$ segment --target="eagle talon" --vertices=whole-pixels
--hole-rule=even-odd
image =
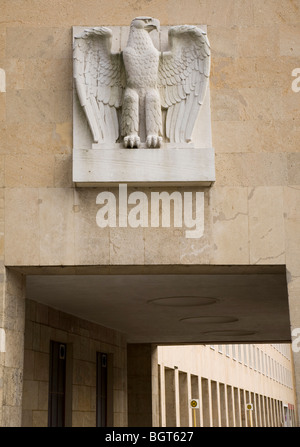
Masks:
[[[151,135],[147,136],[147,147],[150,148],[159,148],[161,145],[162,139],[163,138],[156,135]]]
[[[124,138],[124,144],[125,148],[131,147],[129,148],[135,148],[133,147],[139,148],[140,144],[140,137],[136,135],[129,135]]]

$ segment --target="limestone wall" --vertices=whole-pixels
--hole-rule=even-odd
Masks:
[[[300,45],[300,0],[175,0],[109,1],[47,0],[1,0],[0,53],[1,82],[0,107],[0,261],[2,266],[28,265],[167,264],[287,264],[292,328],[300,327],[299,295],[300,291],[300,213],[299,94],[292,90],[292,70],[299,67]],[[204,234],[201,239],[187,239],[182,228],[98,228],[96,222],[98,189],[74,189],[72,182],[72,26],[127,26],[137,15],[149,15],[159,18],[162,25],[207,23],[207,30],[212,49],[212,68],[210,84],[213,145],[216,153],[216,183],[205,191]],[[298,392],[300,379],[300,357],[295,354],[295,367]],[[0,315],[3,326],[5,304],[0,303]],[[7,362],[5,353],[0,353],[1,367]],[[178,191],[196,191],[201,189],[186,187]],[[152,189],[144,188],[143,192],[150,193]]]
[[[22,426],[29,427],[44,427],[48,425],[49,360],[50,346],[50,340],[65,343],[72,348],[72,372],[68,382],[70,389],[69,393],[72,397],[67,410],[67,426],[78,427],[96,427],[96,352],[103,352],[112,355],[113,396],[114,394],[113,422],[114,426],[126,426],[127,421],[126,368],[126,342],[119,333],[61,312],[38,303],[27,300],[26,305],[25,345],[24,356],[24,376],[23,399]]]
[[[298,198],[299,172],[299,156],[297,144],[299,137],[299,97],[291,88],[293,70],[299,63],[299,3],[287,1],[235,1],[193,1],[176,3],[171,1],[129,2],[79,2],[57,1],[54,6],[42,1],[37,4],[29,1],[4,2],[4,19],[1,24],[2,42],[0,64],[6,74],[6,92],[1,93],[1,185],[5,190],[6,231],[5,238],[5,265],[54,265],[171,263],[251,264],[264,263],[287,264],[289,271],[293,264],[295,245],[290,239],[296,237],[295,227],[298,216],[295,202]],[[74,190],[72,182],[72,48],[71,28],[75,25],[128,25],[137,14],[148,14],[159,18],[162,25],[184,23],[206,23],[212,48],[211,97],[213,143],[216,153],[216,181],[213,187],[205,190],[205,236],[198,240],[187,240],[180,228],[129,228],[99,229],[95,223],[97,210],[96,199],[98,189]],[[178,191],[196,190],[186,186]]]

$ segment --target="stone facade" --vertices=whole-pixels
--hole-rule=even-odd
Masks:
[[[286,265],[287,271],[291,329],[300,327],[300,213],[299,94],[292,90],[292,70],[299,66],[300,47],[299,42],[300,2],[287,0],[205,0],[104,1],[55,0],[51,1],[1,0],[2,19],[0,26],[0,66],[5,72],[6,85],[1,75],[0,110],[0,251],[1,272],[0,326],[5,332],[6,350],[0,353],[0,425],[21,425],[23,345],[25,302],[24,277],[14,271],[18,267],[97,266],[129,265]],[[125,26],[137,15],[147,15],[159,18],[162,25],[205,23],[212,50],[210,87],[213,146],[215,150],[216,181],[211,188],[192,188],[205,192],[204,236],[200,239],[186,239],[182,228],[98,228],[95,223],[97,189],[74,188],[72,179],[72,26]],[[29,357],[34,355],[42,361],[45,351],[29,349],[25,357],[24,406],[32,372],[28,363]],[[26,420],[38,424],[45,419],[45,401],[36,407],[35,422],[26,412]],[[294,354],[297,399],[300,395],[300,355]],[[31,385],[42,390],[46,377]],[[41,326],[36,316],[31,322]],[[62,328],[67,341],[70,334]],[[152,189],[141,188],[147,195]],[[124,418],[115,423],[126,424]],[[186,188],[175,188],[184,193]]]
[[[235,427],[272,427],[295,426],[295,393],[293,387],[293,356],[290,344],[248,344],[230,345],[201,345],[189,347],[184,346],[159,346],[158,355],[160,391],[160,426]],[[189,404],[191,399],[199,399],[198,409],[193,410]],[[252,411],[247,410],[247,403],[252,403]]]
[[[114,426],[127,426],[126,367],[126,342],[121,334],[95,324],[85,321],[35,302],[27,300],[26,305],[26,314],[24,360],[23,403],[22,426],[33,427],[45,427],[48,423],[49,358],[50,340],[66,343],[72,350],[72,366],[69,380],[72,398],[69,411],[69,424],[74,427],[93,427],[96,423],[96,352],[104,352],[112,355],[113,394],[114,395],[113,420],[109,422]]]

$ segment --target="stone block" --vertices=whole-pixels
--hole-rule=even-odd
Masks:
[[[5,334],[6,351],[5,360],[5,366],[11,368],[23,368],[24,350],[24,333],[13,330],[6,329]]]
[[[29,381],[34,379],[34,352],[30,349],[25,349],[24,352],[24,380],[28,380]]]
[[[24,380],[23,393],[23,409],[26,410],[37,410],[38,408],[38,395],[39,395],[38,391],[39,385],[37,381],[31,380]]]
[[[242,57],[243,56],[251,57],[264,56],[270,56],[279,55],[279,33],[274,32],[274,26],[260,26],[262,27],[239,28],[238,45],[238,55]]]
[[[36,322],[45,325],[49,324],[48,323],[48,307],[45,305],[40,303],[36,303]]]
[[[95,427],[96,423],[96,416],[95,412],[81,411],[73,411],[72,416],[72,427]]]
[[[6,26],[5,24],[1,24],[0,27],[0,60],[5,57],[5,56],[6,50],[5,52],[6,46]]]
[[[71,33],[71,27],[64,27],[60,28],[56,26],[54,27],[47,25],[42,27],[36,26],[8,27],[6,36],[7,42],[7,53],[11,58],[30,59],[52,59],[71,58],[71,47],[70,43]],[[16,15],[17,8],[13,7],[14,13]],[[56,20],[60,16],[56,14]],[[27,11],[29,12],[31,8],[29,7]],[[59,9],[61,10],[61,4]]]
[[[48,411],[43,411],[37,410],[39,411],[33,411],[32,414],[32,426],[35,427],[47,427],[48,425]]]
[[[288,184],[291,185],[300,185],[300,153],[295,153],[291,154],[288,154],[287,158],[288,170]]]
[[[49,379],[49,354],[40,352],[35,352],[34,359],[34,380],[37,381],[48,381]]]
[[[212,25],[208,27],[209,39],[210,43],[213,53],[212,64],[214,65],[216,61],[217,63],[219,58],[233,58],[237,57],[237,39],[238,33],[237,29],[233,28],[220,27]]]
[[[96,382],[96,363],[89,362],[83,361],[79,359],[75,359],[73,363],[73,383],[77,385],[82,385],[91,386],[95,387],[96,385],[95,380]],[[95,358],[96,360],[96,355]]]
[[[59,327],[60,312],[57,309],[49,308],[48,312],[49,326],[55,328]]]
[[[91,407],[91,387],[80,385],[74,385],[72,389],[73,389],[73,398],[72,405],[73,411],[90,411]],[[94,391],[95,393],[95,388]]]
[[[92,188],[88,190],[84,189],[77,190],[74,197],[74,214],[75,242],[76,251],[75,252],[75,265],[109,264],[110,254],[110,242],[109,244],[110,231],[110,227],[102,228],[97,227],[96,217],[99,207],[96,203],[96,198],[99,191]]]
[[[300,186],[288,186],[283,189],[284,193],[284,209],[285,217],[289,219],[295,219],[300,218]]]
[[[64,188],[69,187],[69,188],[73,186],[72,175],[72,159],[71,155],[62,155],[58,154],[60,155],[55,155],[54,170],[54,186],[57,188]]]
[[[19,156],[11,155],[6,156],[5,177],[6,186],[11,188],[26,187],[53,187],[54,175],[53,177],[54,163],[54,155],[17,155]]]
[[[16,406],[6,405],[4,404],[2,408],[2,426],[5,427],[13,427],[11,428],[19,427],[21,426],[22,418],[22,409],[20,405]]]
[[[235,90],[241,88],[252,88],[257,86],[258,80],[257,81],[256,67],[257,63],[256,58],[238,57],[218,57],[212,60],[211,75],[211,83],[212,89],[230,89]]]
[[[287,167],[286,154],[278,153],[271,154],[263,153],[237,153],[233,154],[216,154],[216,186],[266,186],[287,185]]]
[[[72,90],[72,62],[71,58],[54,58],[54,53],[52,58],[32,58],[24,60],[18,60],[21,66],[19,71],[23,70],[23,88],[30,90],[45,90],[49,91],[58,90]]]
[[[297,25],[285,24],[281,24],[279,29],[280,47],[280,56],[290,56],[299,58],[300,54],[300,28],[298,23]],[[294,69],[295,68],[299,65],[295,65]]]
[[[197,148],[193,149],[188,148],[176,149],[163,148],[154,150],[152,149],[124,149],[117,145],[118,148],[109,148],[86,150],[74,149],[73,160],[73,181],[78,186],[114,186],[120,183],[126,183],[129,185],[157,185],[162,186],[171,185],[196,184],[208,186],[215,180],[214,169],[214,152],[212,148],[201,149]]]
[[[25,88],[24,76],[25,72],[25,61],[21,59],[17,58],[9,58],[5,60],[6,83],[6,90],[20,90]]]
[[[55,122],[54,115],[54,97],[53,93],[45,90],[38,90],[34,91],[30,90],[9,90],[6,94],[6,115],[7,123],[11,124],[20,123],[51,123]],[[57,94],[55,99],[58,99]]]
[[[0,148],[0,153],[9,155],[22,154],[38,154],[53,153],[55,150],[59,152],[59,144],[58,140],[55,136],[55,132],[53,131],[54,125],[50,123],[26,123],[21,122],[8,124],[4,128],[0,129],[0,135],[3,140],[3,144]]]
[[[144,254],[145,258],[145,264],[180,264],[180,240],[177,233],[178,230],[171,228],[144,228],[145,246],[145,250]]]
[[[5,367],[3,377],[3,405],[14,407],[20,407],[22,400],[23,378],[23,368],[18,369],[14,368]]]
[[[114,264],[119,263],[126,265],[127,264],[135,265],[136,264],[144,264],[144,232],[142,228],[110,228],[110,264]]]
[[[72,124],[71,120],[66,122],[58,123],[55,124],[55,128],[53,134],[53,139],[52,144],[56,143],[55,145],[57,148],[56,152],[62,154],[71,154],[72,144]]]
[[[273,27],[278,24],[285,23],[293,24],[299,22],[299,9],[298,2],[283,2],[280,0],[265,0],[262,2],[259,0],[253,0],[254,26],[264,26],[269,25]]]
[[[40,333],[41,337],[40,342],[40,351],[45,353],[49,354],[50,350],[50,340],[51,328],[48,326],[41,325],[40,328]]]
[[[0,92],[0,123],[5,122],[6,120],[7,115],[6,112],[6,93],[2,92]]]
[[[55,123],[61,124],[67,122],[72,122],[72,90],[66,90],[60,89],[60,90],[52,92],[51,93],[53,97],[54,104],[53,111],[53,119]]]
[[[47,412],[48,414],[48,403],[49,387],[49,383],[47,382],[39,382],[38,385],[38,406],[39,410],[43,410]]]
[[[283,98],[282,105],[282,120],[285,121],[292,121],[297,125],[296,123],[299,123],[300,118],[299,99],[299,93],[295,93],[292,89],[289,89],[286,93]],[[295,79],[291,77],[291,80]],[[299,127],[298,125],[298,129],[299,131]]]
[[[38,190],[29,188],[21,189],[6,189],[6,222],[5,255],[6,265],[31,264],[39,264],[39,223],[38,214],[39,210],[38,199]],[[22,224],[19,223],[21,219]]]
[[[286,258],[286,265],[288,273],[289,280],[291,281],[298,276],[300,277],[300,218],[294,219],[285,219],[285,236]]]
[[[245,187],[231,187],[215,187],[211,190],[210,197],[210,202],[212,210],[212,227],[211,244],[213,248],[211,255],[211,262],[215,264],[248,264],[249,258],[248,213],[248,189]]]
[[[72,265],[74,262],[74,224],[73,201],[73,190],[70,188],[41,188],[39,191],[39,217],[40,239],[40,262],[44,265]]]
[[[249,190],[249,229],[250,251],[250,264],[285,264],[285,259],[284,221],[283,214],[283,191],[281,187],[258,187]]]
[[[23,409],[22,412],[22,427],[32,427],[32,410],[27,410]]]

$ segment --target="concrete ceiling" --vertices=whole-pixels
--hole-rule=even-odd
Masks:
[[[205,273],[187,274],[183,273],[167,274],[150,273],[144,274],[50,274],[27,274],[27,298],[34,300],[79,317],[125,333],[129,342],[138,343],[176,344],[185,343],[202,343],[275,342],[290,342],[290,328],[287,289],[285,271],[268,271],[261,273],[253,271],[241,273],[232,269],[223,273],[217,269],[215,275],[213,270]]]

